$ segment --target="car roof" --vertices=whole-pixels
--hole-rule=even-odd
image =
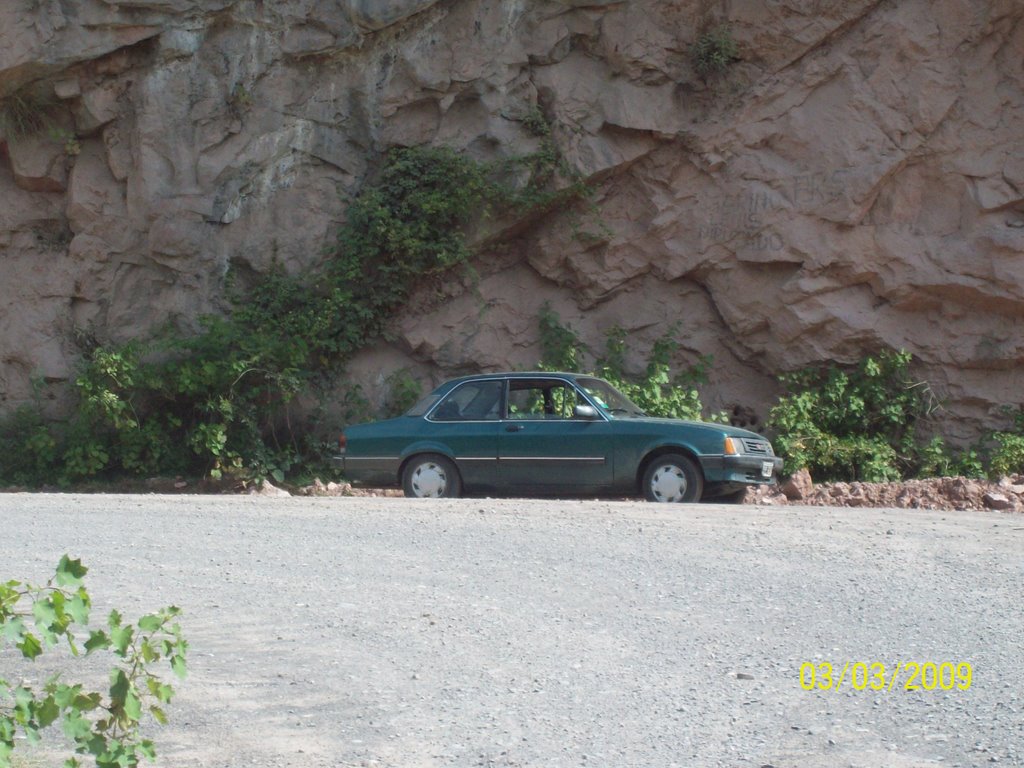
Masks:
[[[439,386],[460,384],[466,381],[501,378],[520,379],[555,378],[574,380],[579,377],[594,378],[590,375],[570,372],[554,371],[513,371],[509,372],[498,372],[469,375],[447,380]]]

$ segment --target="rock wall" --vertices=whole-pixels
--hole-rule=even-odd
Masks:
[[[198,315],[222,309],[226,272],[264,271],[277,258],[293,272],[313,268],[350,200],[389,146],[428,143],[452,145],[482,159],[527,152],[537,141],[521,120],[538,106],[551,121],[562,154],[596,187],[594,201],[482,238],[476,278],[423,286],[393,326],[393,340],[361,354],[349,369],[375,392],[389,373],[406,365],[428,381],[458,372],[534,365],[539,355],[536,314],[546,301],[597,351],[612,324],[627,329],[638,368],[655,338],[675,328],[681,366],[712,354],[710,407],[746,406],[764,418],[780,372],[824,361],[850,362],[884,344],[913,352],[917,371],[945,402],[945,431],[968,440],[993,421],[998,406],[1022,402],[1024,355],[1024,6],[1017,0],[780,0],[770,3],[650,0],[277,0],[9,0],[0,7],[0,107],[9,114],[16,95],[50,115],[47,128],[24,135],[4,123],[0,183],[0,411],[31,398],[34,379],[59,413],[84,334],[115,342],[150,334],[167,324],[194,329]],[[740,60],[706,80],[693,70],[691,47],[702,32],[728,21]]]

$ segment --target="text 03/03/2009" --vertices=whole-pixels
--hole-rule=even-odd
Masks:
[[[970,662],[915,662],[897,662],[888,665],[882,662],[848,662],[841,666],[827,662],[804,662],[799,669],[799,683],[803,690],[837,691],[844,687],[859,691],[876,691],[901,689],[906,691],[959,690],[968,690],[972,683],[972,668]]]

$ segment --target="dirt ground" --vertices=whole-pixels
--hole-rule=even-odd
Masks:
[[[1024,512],[1024,476],[1016,475],[993,481],[955,477],[887,483],[814,483],[805,469],[779,484],[749,489],[739,502],[747,504],[781,506],[793,505],[943,510],[987,510]],[[358,496],[371,497],[402,496],[401,491],[394,489],[356,489],[347,483],[318,483],[293,489],[294,495],[311,496]],[[265,487],[253,491],[268,494],[279,493],[277,489]]]
[[[189,675],[169,709],[170,726],[153,729],[161,766],[177,768],[780,768],[923,768],[1021,765],[1024,757],[1024,667],[1020,665],[1021,587],[1024,582],[1024,519],[1014,514],[766,505],[659,505],[640,502],[494,499],[418,500],[364,497],[149,494],[142,495],[0,494],[0,576],[44,580],[64,551],[84,560],[96,623],[114,606],[130,618],[175,602],[189,646]],[[973,667],[970,688],[914,685],[910,663]],[[864,672],[833,689],[806,686],[809,667],[827,663]],[[891,689],[868,688],[865,670],[878,664],[897,679]],[[11,654],[0,653],[4,677],[45,674],[46,669],[15,669]]]
[[[886,483],[853,482],[815,483],[805,469],[779,483],[751,488],[735,502],[763,506],[815,506],[942,510],[985,510],[1007,512],[1024,512],[1024,475],[1014,475],[994,481],[960,477],[949,477]],[[228,494],[233,495],[384,498],[403,496],[401,489],[355,487],[347,482],[323,482],[318,479],[307,485],[278,487],[266,481],[259,484],[189,479],[179,477],[105,483],[73,488],[74,493]],[[0,493],[26,492],[25,487],[0,488]],[[44,488],[43,492],[55,492],[57,488]]]

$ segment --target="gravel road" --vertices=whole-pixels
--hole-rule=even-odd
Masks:
[[[155,733],[162,766],[343,766],[545,766],[792,768],[1024,765],[1024,516],[1007,514],[697,505],[675,508],[628,502],[484,500],[420,501],[386,498],[285,499],[252,497],[31,495],[0,495],[0,578],[45,579],[64,551],[84,560],[99,619],[114,604],[131,617],[175,602],[191,645],[190,672],[169,712],[171,724]],[[891,691],[854,690],[848,677],[839,691],[804,691],[798,679],[802,662],[883,662],[891,673],[897,662],[969,662],[974,669],[971,689],[904,691],[905,673]],[[5,651],[0,670],[16,663]]]

